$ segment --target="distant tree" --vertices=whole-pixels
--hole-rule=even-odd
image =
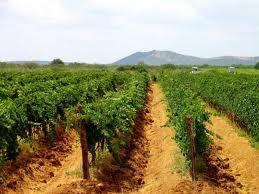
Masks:
[[[21,67],[24,65],[14,63],[4,62],[0,62],[0,68],[14,68]]]
[[[148,66],[146,64],[140,63],[136,65],[133,65],[130,69],[130,70],[137,71],[141,73],[147,72],[146,73],[148,72]]]
[[[257,62],[255,66],[255,69],[259,70],[259,62]]]
[[[209,67],[209,64],[204,64],[200,67]]]
[[[74,63],[69,63],[68,66],[73,67],[79,67],[85,65],[83,63],[73,62]]]
[[[126,66],[118,66],[116,69],[116,71],[125,71],[130,69]]]
[[[25,62],[24,67],[26,67],[30,69],[38,67],[40,67],[40,65],[36,63],[30,62],[27,63],[26,64]]]
[[[172,70],[177,68],[177,66],[173,64],[164,64],[160,66],[162,67],[160,68],[167,69],[172,69]]]
[[[9,65],[5,62],[0,62],[0,67],[5,67]]]
[[[57,58],[58,59],[53,59],[51,63],[50,64],[50,65],[57,66],[61,65],[65,65],[63,61],[61,59]]]

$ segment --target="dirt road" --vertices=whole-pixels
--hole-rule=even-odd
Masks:
[[[220,146],[221,149],[218,151],[219,157],[224,158],[228,163],[233,175],[234,175],[238,182],[242,183],[243,187],[243,191],[246,193],[255,193],[253,194],[259,193],[259,151],[252,147],[247,139],[247,138],[240,136],[237,131],[237,127],[231,123],[229,119],[224,116],[211,116],[212,125],[208,125],[208,129],[212,131],[220,136],[220,138],[215,138],[214,136],[214,141],[216,145]]]
[[[182,179],[180,175],[174,172],[174,157],[179,150],[176,144],[172,139],[174,135],[174,131],[166,126],[168,119],[166,109],[165,99],[163,94],[157,84],[153,84],[151,87],[152,94],[150,100],[150,115],[154,123],[146,127],[146,135],[150,145],[150,158],[149,158],[144,180],[145,180],[145,185],[137,193],[167,193],[171,188],[175,187],[178,182]]]

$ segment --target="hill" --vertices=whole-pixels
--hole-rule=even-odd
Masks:
[[[205,64],[214,65],[222,65],[236,64],[253,65],[257,62],[259,61],[259,57],[247,57],[229,56],[225,56],[210,58],[202,58],[193,56],[185,55],[170,51],[162,51],[152,50],[154,51],[144,52],[137,52],[133,54],[115,62],[113,63],[115,64],[119,64],[123,65],[128,64],[136,64],[140,62],[143,62],[149,65],[173,64],[185,65],[188,64],[201,65]]]

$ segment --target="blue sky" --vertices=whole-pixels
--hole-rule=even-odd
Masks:
[[[58,57],[66,61],[110,63],[137,51],[162,50],[169,50],[185,54],[203,57],[212,57],[224,55],[253,56],[259,56],[259,0],[253,0],[138,0],[15,0],[0,0],[0,61],[7,60],[50,60]]]

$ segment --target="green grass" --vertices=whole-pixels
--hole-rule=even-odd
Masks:
[[[259,150],[259,142],[256,142],[252,140],[250,140],[250,142],[252,146],[253,147],[258,150]]]
[[[74,176],[75,177],[82,178],[83,176],[82,166],[81,165],[79,166],[74,169],[70,171],[67,171],[66,174],[68,176]]]
[[[222,136],[221,136],[218,134],[216,134],[216,137],[221,140],[223,140]]]
[[[190,175],[189,167],[188,167],[189,165],[186,160],[184,156],[182,155],[180,151],[179,151],[175,153],[174,158],[174,162],[172,171],[178,173],[182,176],[185,177]],[[206,165],[204,161],[201,157],[197,157],[196,160],[196,167],[195,165],[196,173],[196,178],[197,178],[201,177],[203,172],[206,167]]]
[[[173,172],[179,173],[182,176],[186,176],[190,173],[189,172],[188,164],[185,158],[180,151],[177,151],[174,156],[174,161],[175,161],[172,168]]]

